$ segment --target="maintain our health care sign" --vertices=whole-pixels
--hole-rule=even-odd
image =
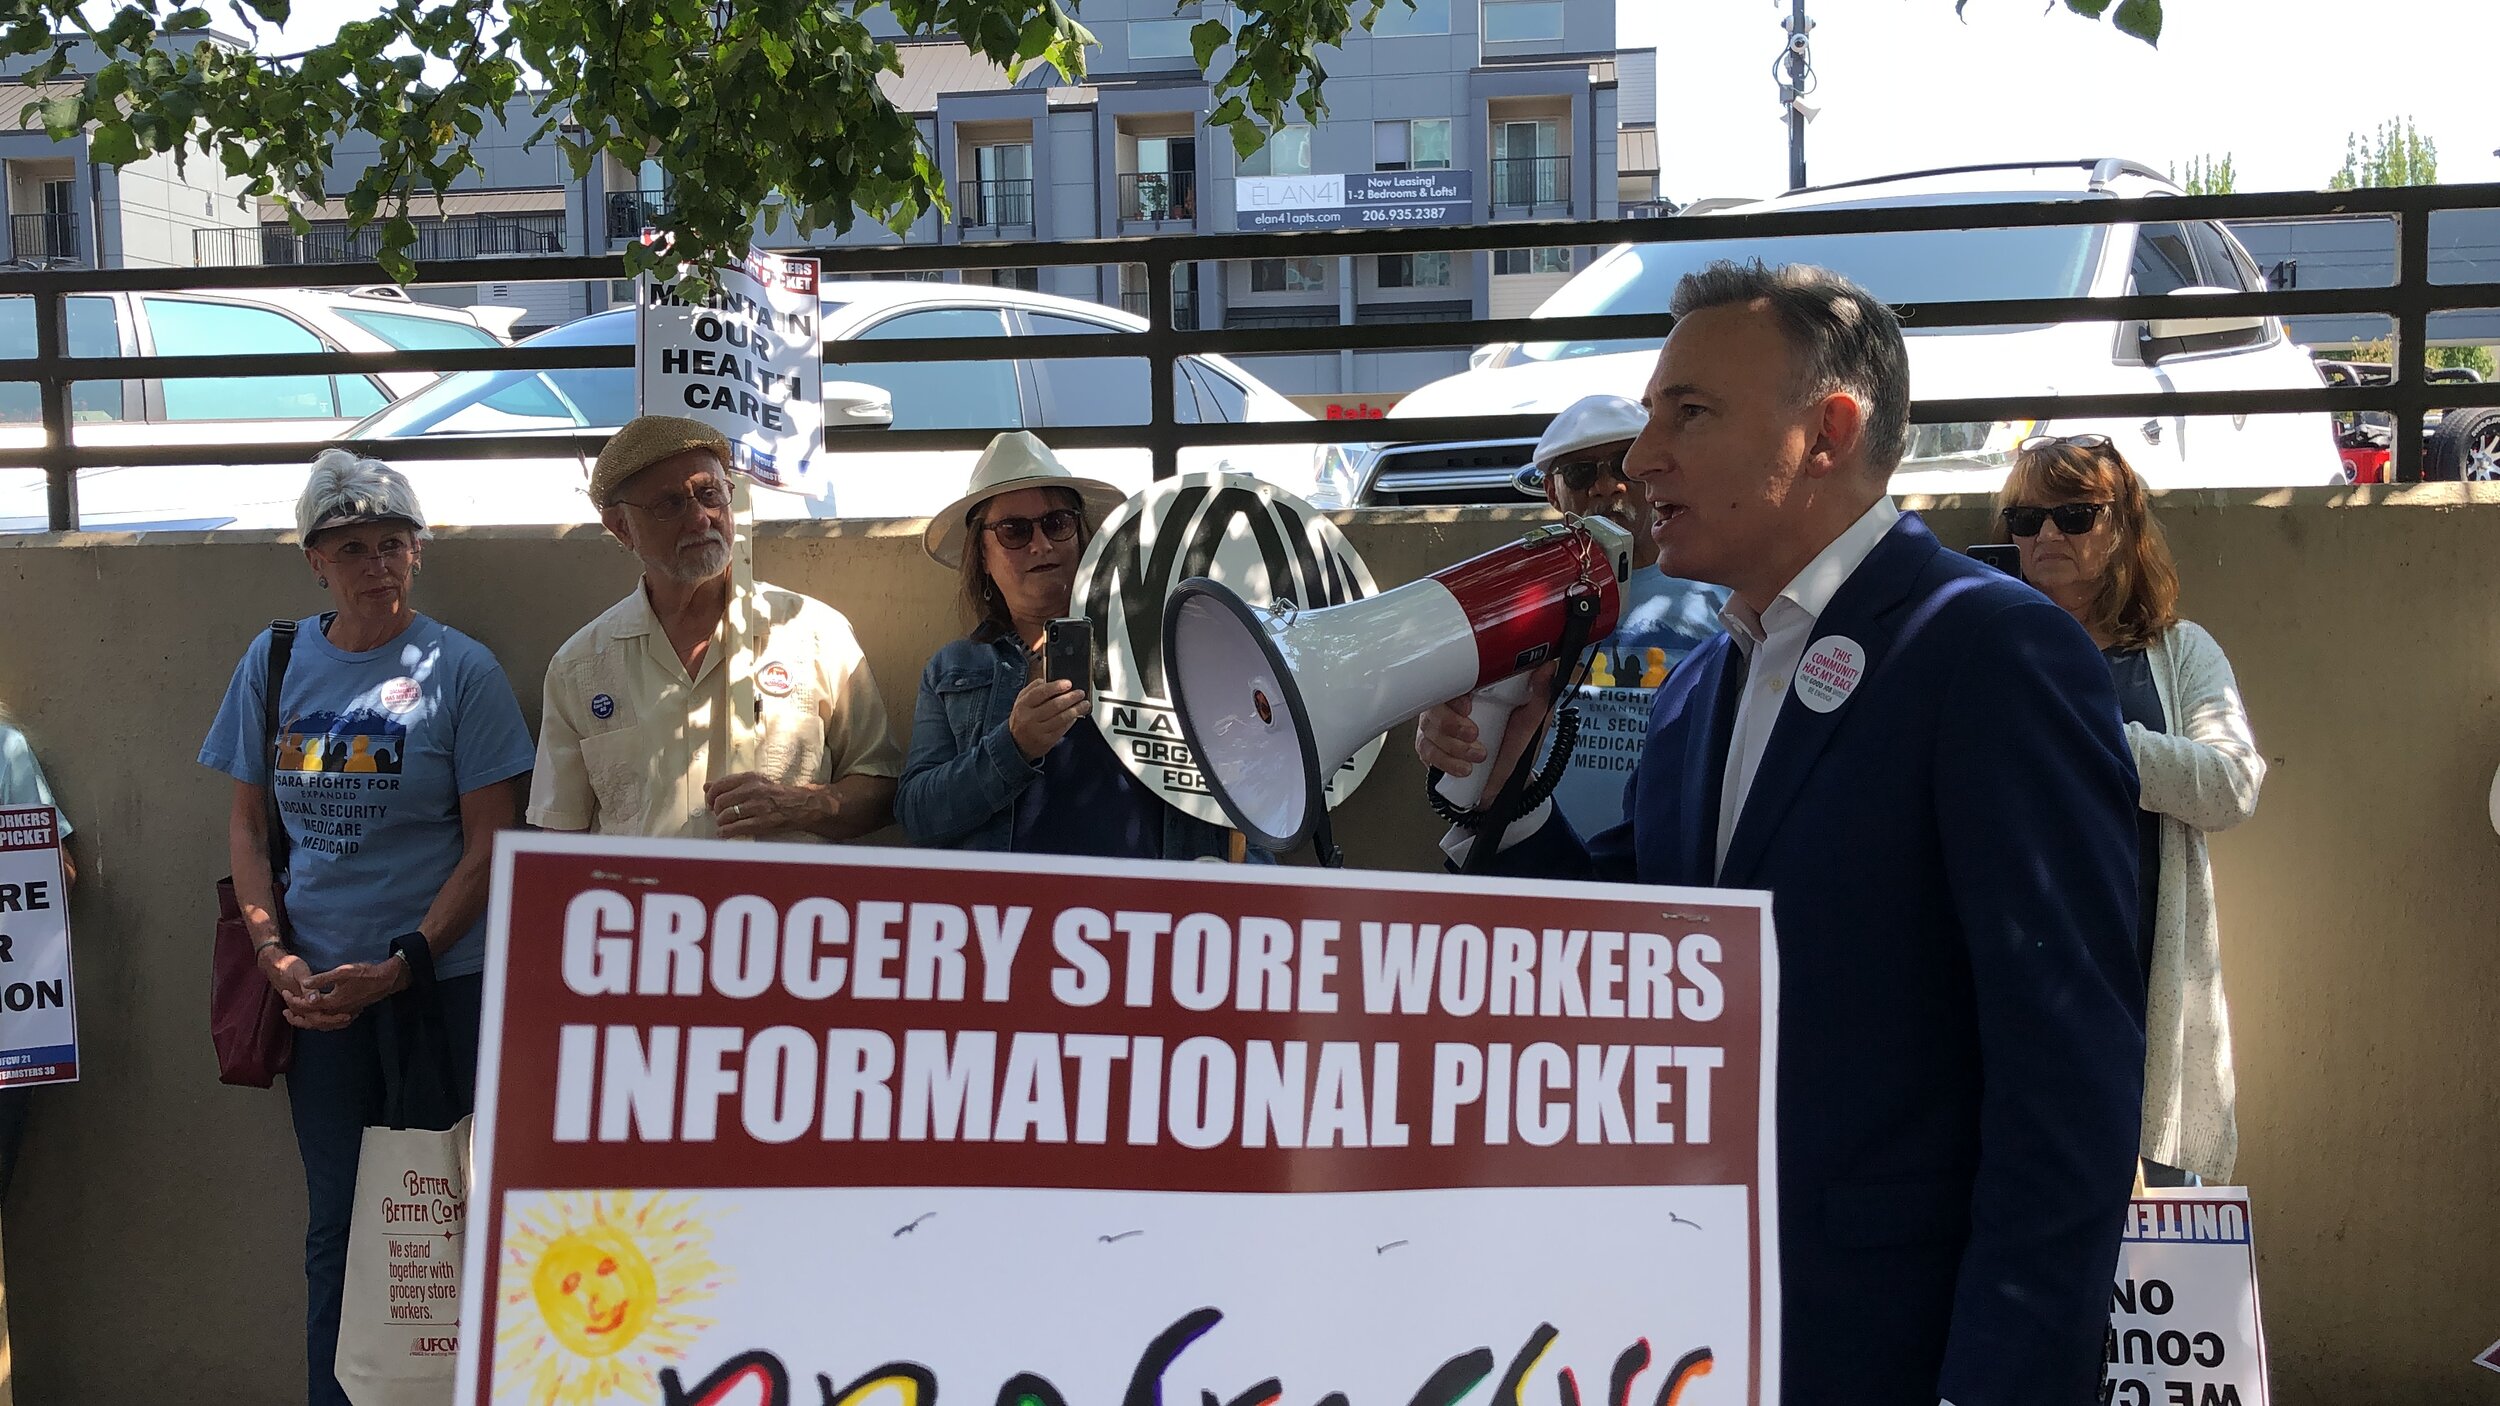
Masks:
[[[714,272],[715,292],[693,302],[646,276],[637,281],[637,388],[643,412],[690,417],[719,429],[732,445],[733,467],[768,486],[808,494],[822,493],[824,468],[819,262],[752,251],[741,264]]]
[[[497,850],[460,1368],[462,1403],[703,1403],[718,1406],[1144,1406],[1212,1400],[1225,1406],[1755,1406],[1776,1402],[1778,1295],[1772,1123],[1775,972],[1767,897],[1746,893],[1222,866],[507,833]]]

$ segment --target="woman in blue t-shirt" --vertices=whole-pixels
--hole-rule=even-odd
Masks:
[[[1109,484],[1075,476],[1030,432],[1013,432],[996,438],[975,467],[969,492],[931,520],[923,545],[937,562],[960,572],[970,635],[942,646],[923,671],[906,762],[896,797],[896,818],[915,843],[933,847],[1132,858],[1200,859],[1224,856],[1230,833],[1168,805],[1133,777],[1092,721],[1087,693],[1068,682],[1036,678],[1034,663],[1050,621],[1068,614],[1076,572],[1092,529],[1123,496]]]
[[[420,566],[426,523],[407,479],[385,464],[333,449],[316,459],[297,511],[306,558],[332,609],[298,623],[280,688],[275,736],[265,733],[264,702],[272,633],[255,638],[238,668],[198,759],[235,780],[228,839],[235,886],[259,952],[260,969],[283,1000],[296,1043],[287,1089],[311,1207],[307,1237],[309,1400],[319,1406],[347,1401],[333,1374],[345,1260],[363,1129],[383,1117],[385,1058],[395,1057],[393,995],[430,980],[439,996],[454,1048],[459,1112],[473,1103],[489,869],[494,833],[517,823],[512,779],[530,770],[535,750],[505,673],[484,646],[412,609],[411,586]],[[283,920],[274,888],[267,817],[272,786],[282,824]]]

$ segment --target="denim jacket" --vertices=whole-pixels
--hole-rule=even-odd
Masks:
[[[900,823],[915,845],[1000,852],[1012,849],[1017,799],[1041,774],[1041,767],[1022,756],[1007,727],[1015,699],[1029,680],[1028,658],[1012,635],[988,639],[966,638],[946,643],[925,667],[919,687],[909,748],[894,805]],[[1181,860],[1224,856],[1229,832],[1167,806],[1163,808],[1163,858]],[[1273,862],[1255,847],[1247,854],[1250,862]]]

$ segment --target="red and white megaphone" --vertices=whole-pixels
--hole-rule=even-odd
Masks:
[[[1298,847],[1325,814],[1322,782],[1367,742],[1437,702],[1475,692],[1473,718],[1488,738],[1498,738],[1512,710],[1527,699],[1530,672],[1556,653],[1579,601],[1594,603],[1582,636],[1593,643],[1614,630],[1632,557],[1628,532],[1605,519],[1580,519],[1539,528],[1515,542],[1372,598],[1317,610],[1253,606],[1219,582],[1193,577],[1175,588],[1164,611],[1165,655],[1172,697],[1187,742],[1219,806],[1252,842],[1278,853]],[[1472,806],[1481,793],[1485,768],[1466,778],[1443,778],[1441,793],[1456,805]]]

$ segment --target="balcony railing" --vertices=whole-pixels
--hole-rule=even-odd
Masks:
[[[1193,292],[1176,288],[1173,294],[1172,325],[1176,330],[1193,331],[1198,329]],[[1121,294],[1121,305],[1123,309],[1139,317],[1150,317],[1150,294],[1145,290],[1130,290]]]
[[[607,194],[607,238],[611,240],[636,238],[644,229],[653,227],[674,213],[673,196],[667,191],[636,190],[611,192]]]
[[[1195,221],[1196,179],[1192,170],[1161,173],[1122,173],[1119,177],[1120,217],[1125,220],[1157,222],[1174,221]]]
[[[965,228],[991,228],[1034,225],[1034,181],[1030,179],[973,179],[960,181],[957,214],[958,225]]]
[[[283,224],[251,229],[207,229],[194,231],[195,262],[204,267],[317,265],[372,261],[382,244],[382,226],[373,223],[351,231],[342,223],[323,223],[299,235]],[[469,216],[419,223],[412,256],[421,262],[452,261],[491,257],[564,254],[565,218],[560,212]]]
[[[77,217],[71,213],[14,214],[10,218],[12,238],[10,256],[14,261],[34,263],[84,262],[85,255],[78,238]]]
[[[1568,215],[1571,202],[1570,155],[1521,158],[1496,158],[1491,163],[1491,203],[1497,213],[1514,217],[1540,215]]]

